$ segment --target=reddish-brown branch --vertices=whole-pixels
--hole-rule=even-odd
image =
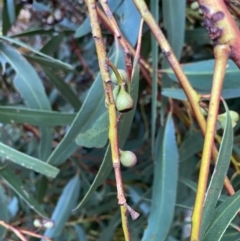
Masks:
[[[128,76],[129,81],[131,79],[132,67],[132,63],[131,56],[132,56],[127,43],[121,32],[115,19],[110,9],[106,0],[100,0],[100,2],[111,25],[114,31],[115,36],[117,37],[123,49],[125,56],[125,63]]]

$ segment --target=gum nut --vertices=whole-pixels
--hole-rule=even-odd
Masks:
[[[132,99],[131,95],[127,93],[124,86],[121,86],[119,93],[117,96],[116,103],[116,107],[119,112],[123,113],[127,112],[132,109],[133,109],[134,105],[133,99]]]
[[[133,152],[129,151],[120,151],[120,160],[122,165],[126,167],[133,167],[137,162],[137,158],[135,154]]]

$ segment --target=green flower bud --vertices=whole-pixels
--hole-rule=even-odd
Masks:
[[[132,109],[133,109],[134,105],[133,99],[132,98],[130,94],[129,95],[125,89],[125,86],[123,85],[124,86],[120,86],[120,90],[117,96],[116,101],[116,107],[119,112],[123,113],[127,112]]]
[[[133,152],[129,151],[124,151],[120,150],[120,160],[122,165],[126,167],[133,167],[137,162],[137,158],[135,154]]]

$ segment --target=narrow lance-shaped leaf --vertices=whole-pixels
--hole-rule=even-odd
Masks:
[[[44,235],[50,238],[56,238],[60,236],[63,231],[64,225],[71,215],[72,211],[76,204],[79,195],[80,189],[80,182],[79,175],[77,174],[70,180],[64,188],[62,193],[59,199],[52,215],[51,220],[53,220],[55,224],[54,228],[48,229],[45,231]]]
[[[80,146],[83,146],[89,148],[94,148],[92,147],[100,148],[104,147],[106,144],[108,139],[109,121],[108,112],[105,112],[99,117],[91,128],[85,132],[78,135],[76,139],[76,143]]]
[[[39,160],[40,159],[35,158],[20,152],[0,142],[0,157],[4,158],[21,166],[29,169],[42,174],[49,177],[54,178],[56,177],[59,171],[59,169],[44,162]]]
[[[156,144],[154,175],[152,195],[152,199],[150,215],[148,219],[148,225],[144,232],[144,235],[142,241],[154,241],[165,240],[167,236],[171,226],[173,218],[175,205],[176,201],[177,183],[178,177],[178,155],[177,144],[175,138],[175,131],[171,112],[168,116],[164,129],[160,129],[157,139]]]
[[[1,221],[8,222],[9,220],[9,218],[10,214],[9,216],[8,205],[8,198],[2,185],[0,185],[0,203],[1,207],[0,212]],[[4,240],[4,237],[6,233],[6,229],[4,227],[0,226],[0,239]]]
[[[152,63],[152,92],[151,111],[151,136],[152,154],[153,157],[154,153],[154,147],[155,137],[156,128],[157,108],[157,104],[158,84],[158,64],[159,48],[158,44],[154,36],[152,34],[151,36],[151,43]],[[154,18],[158,21],[159,17],[159,1],[157,0],[151,0],[151,6],[150,8]]]
[[[213,216],[212,221],[202,240],[203,241],[221,241],[221,239],[223,235],[230,223],[234,218],[240,209],[240,191],[238,191],[232,196],[227,198],[226,201],[219,205],[215,211]]]
[[[209,186],[207,190],[206,196],[204,204],[202,221],[201,230],[201,236],[205,235],[204,234],[211,222],[216,205],[221,193],[221,191],[223,187],[225,177],[230,163],[230,159],[232,154],[233,142],[233,129],[230,114],[229,116],[229,111],[226,103],[223,101],[225,107],[226,113],[226,119],[222,141],[220,147],[218,156],[214,170],[211,179]]]
[[[51,61],[54,63],[55,63],[61,66],[65,69],[66,68],[70,70],[74,69],[73,68],[72,66],[59,60],[55,59],[54,58],[39,51],[29,45],[26,45],[28,44],[22,42],[19,40],[5,36],[0,36],[0,39],[5,40],[22,47],[28,49],[32,52]]]
[[[32,197],[31,193],[30,193],[25,189],[23,184],[20,178],[13,173],[9,168],[10,167],[5,167],[2,165],[0,165],[1,168],[0,175],[7,184],[21,199],[25,201],[30,208],[31,208],[37,213],[44,218],[48,217],[47,216],[47,215],[44,211],[39,203]]]
[[[192,86],[197,89],[200,90],[210,93],[212,84],[214,66],[215,60],[211,59],[212,60],[206,60],[182,65],[183,70],[187,76]],[[239,88],[239,82],[240,74],[239,69],[235,64],[233,61],[229,60],[227,65],[226,74],[224,79],[223,90],[228,89],[234,89]],[[168,76],[172,79],[177,82],[178,81],[172,69],[168,68],[165,72],[167,72]]]
[[[34,69],[19,52],[10,46],[7,45],[0,42],[0,54],[3,56],[16,72],[16,76],[14,80],[14,84],[23,97],[28,106],[33,108],[40,109],[51,109],[50,104],[46,95],[42,82]]]
[[[0,122],[5,124],[16,123],[27,123],[32,125],[41,126],[51,126],[66,125],[70,125],[73,120],[74,120],[75,114],[68,113],[64,113],[53,111],[34,109],[30,109],[20,106],[13,107],[11,106],[0,106]]]
[[[74,108],[77,112],[81,106],[81,102],[79,100],[77,96],[70,87],[63,79],[56,75],[53,71],[48,69],[49,68],[42,67],[42,68],[46,74],[49,80],[58,90],[66,99]]]

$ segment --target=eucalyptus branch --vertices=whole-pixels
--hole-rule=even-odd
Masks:
[[[104,13],[99,7],[97,7],[97,11],[99,18],[108,30],[113,34],[114,34],[114,29],[113,27],[108,20],[107,16]],[[141,56],[139,60],[141,66],[141,70],[143,69],[142,67],[144,67],[147,71],[151,73],[152,72],[152,68],[150,64],[144,59]],[[136,52],[135,50],[123,35],[121,35],[121,38],[127,43],[128,47],[130,50],[132,55],[135,56]],[[149,76],[148,75],[145,71],[142,71],[142,72],[147,80]],[[149,80],[148,82],[150,84],[151,84]]]
[[[95,41],[100,71],[102,78],[105,94],[106,103],[108,107],[109,117],[109,138],[111,149],[113,168],[114,168],[117,190],[118,204],[125,207],[120,209],[122,210],[126,208],[132,216],[139,214],[136,212],[127,205],[125,196],[124,191],[121,172],[120,158],[118,138],[118,122],[116,108],[112,90],[111,80],[109,70],[109,61],[106,52],[104,44],[102,39],[102,35],[99,23],[98,21],[96,1],[94,0],[88,0],[88,5],[87,3],[89,14],[92,30],[93,37]],[[122,224],[126,223],[125,220],[122,220]]]
[[[114,30],[114,33],[122,47],[125,55],[125,60],[126,68],[129,80],[131,79],[132,67],[131,53],[129,49],[128,45],[125,39],[125,38],[121,37],[123,36],[113,15],[108,5],[108,0],[100,0],[101,5],[105,12],[109,20],[110,24]]]
[[[215,132],[216,130],[216,125],[221,94],[228,59],[230,51],[230,47],[223,45],[219,45],[214,48],[215,59],[216,59],[215,63],[213,81],[210,101],[208,115],[206,131],[204,141],[203,154],[202,154],[200,170],[196,198],[192,218],[191,241],[198,241],[200,236],[200,232],[202,217],[205,195],[207,186],[209,170],[210,162],[211,161],[212,147],[214,143]]]
[[[122,205],[127,202],[126,201],[123,188],[120,166],[119,146],[118,142],[117,119],[116,109],[113,96],[110,76],[108,68],[108,60],[104,44],[102,40],[102,35],[98,21],[96,9],[96,0],[88,0],[88,8],[92,29],[93,38],[94,38],[99,62],[99,66],[103,82],[109,113],[109,120],[110,124],[109,131],[109,136],[112,154],[112,160],[116,178],[118,196],[119,204]]]

